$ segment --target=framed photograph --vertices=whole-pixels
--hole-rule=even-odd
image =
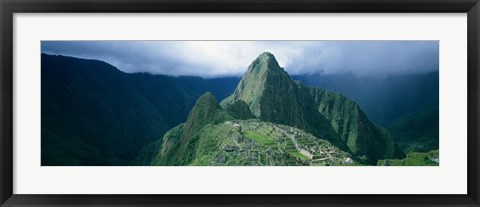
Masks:
[[[186,0],[182,1],[154,0],[140,1],[122,0],[100,1],[1,1],[1,16],[1,123],[0,206],[333,206],[479,206],[479,131],[478,127],[479,59],[479,0],[372,1],[368,0],[312,1],[269,0],[247,1]]]

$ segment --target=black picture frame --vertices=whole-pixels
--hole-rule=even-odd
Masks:
[[[1,69],[0,78],[0,111],[1,117],[0,136],[0,206],[373,206],[480,206],[479,195],[479,138],[480,134],[478,121],[479,113],[479,61],[480,57],[479,50],[480,46],[479,35],[480,5],[478,0],[337,0],[195,0],[87,0],[83,1],[51,0],[0,0],[1,22],[0,45],[1,49],[0,56]],[[468,23],[468,166],[468,193],[464,195],[322,195],[27,195],[13,194],[13,151],[12,147],[13,139],[13,109],[15,105],[13,98],[13,15],[17,13],[115,13],[117,12],[150,13],[154,12],[177,13],[201,12],[226,13],[255,13],[259,12],[274,13],[305,13],[309,12],[350,13],[416,13],[420,12],[431,13],[467,13]]]

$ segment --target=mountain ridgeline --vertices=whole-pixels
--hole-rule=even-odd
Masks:
[[[211,93],[206,93],[199,98],[189,114],[186,122],[175,127],[166,133],[164,137],[144,148],[133,164],[138,165],[350,165],[361,164],[376,165],[378,160],[400,158],[405,156],[399,149],[387,131],[369,121],[368,117],[355,102],[339,94],[313,87],[306,86],[299,82],[292,80],[288,74],[278,63],[271,53],[265,52],[252,62],[233,93],[219,104]]]
[[[403,152],[407,154],[411,152],[428,152],[439,149],[439,71],[435,70],[426,73],[380,76],[356,76],[350,73],[340,74],[312,74],[292,77],[306,84],[342,94],[359,104],[364,112],[368,115],[369,120],[387,129],[398,146]]]
[[[326,74],[319,72],[311,74],[299,75],[292,76],[293,79],[301,81],[304,85],[315,86],[330,91],[339,93],[345,96],[359,104],[372,122],[386,128],[394,121],[402,116],[416,111],[418,107],[428,103],[433,107],[438,104],[438,97],[432,104],[431,100],[438,96],[439,92],[439,71],[434,69],[430,72],[409,74],[393,74],[389,75],[375,74],[370,74],[367,76],[356,75],[348,72],[344,73]]]
[[[185,121],[196,101],[203,93],[210,91],[218,97],[226,97],[232,93],[239,78],[204,79],[197,77],[174,77],[141,73],[131,74],[122,72],[110,64],[100,61],[61,56],[41,54],[41,137],[41,159],[42,165],[54,166],[73,165],[128,165],[131,161],[139,156],[140,150],[150,147],[154,149],[155,144],[147,145],[162,137],[164,133],[181,123]]]

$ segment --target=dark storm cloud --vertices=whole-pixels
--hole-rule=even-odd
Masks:
[[[84,58],[103,60],[126,72],[147,72],[155,74],[177,75],[191,75],[207,77],[242,75],[250,63],[262,52],[268,51],[274,54],[281,66],[285,68],[290,74],[299,74],[320,73],[331,74],[348,72],[363,76],[422,73],[437,70],[439,66],[439,41],[42,41],[42,52]]]

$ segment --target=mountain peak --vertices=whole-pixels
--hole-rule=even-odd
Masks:
[[[287,72],[282,69],[279,65],[273,54],[268,52],[263,52],[253,61],[239,83],[233,95],[229,98],[223,101],[222,105],[232,104],[238,100],[243,100],[249,107],[252,113],[257,117],[262,117],[261,101],[266,97],[274,99],[287,94],[292,93],[294,89],[293,82]]]
[[[208,105],[210,105],[214,106],[218,104],[214,95],[210,92],[207,92],[205,93],[201,96],[198,98],[196,106],[197,104],[206,103],[212,103]]]
[[[191,128],[196,129],[210,121],[210,119],[213,115],[220,107],[217,101],[213,95],[209,92],[207,92],[198,98],[198,99],[191,111],[186,122],[186,129],[190,129]]]
[[[192,109],[189,115],[185,124],[184,131],[184,137],[190,137],[206,124],[214,124],[231,118],[221,107],[212,93],[208,92],[199,97],[196,103]]]
[[[261,53],[258,57],[258,58],[262,58],[275,59],[274,55],[272,53],[268,52],[265,52]]]
[[[272,53],[268,52],[263,52],[254,60],[248,68],[247,74],[258,74],[261,72],[271,71],[272,72],[284,72],[284,69],[280,66],[275,57]]]

